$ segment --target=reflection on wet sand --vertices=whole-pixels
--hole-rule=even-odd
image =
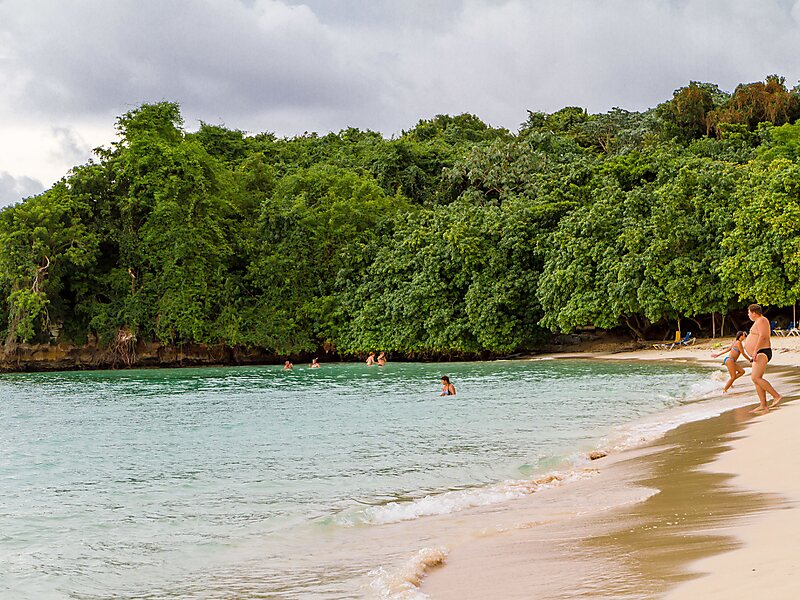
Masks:
[[[602,495],[616,496],[636,490],[651,490],[648,499],[600,513],[591,511],[517,530],[503,536],[491,536],[453,548],[446,567],[433,572],[422,588],[434,600],[496,597],[549,599],[590,598],[646,599],[660,595],[674,584],[694,576],[686,568],[694,560],[735,547],[737,541],[715,531],[720,524],[779,504],[781,499],[742,491],[729,484],[730,476],[700,469],[724,451],[733,434],[752,417],[744,407],[706,421],[687,424],[671,432],[657,444],[609,467],[587,485]],[[579,492],[585,501],[591,496],[589,487]]]

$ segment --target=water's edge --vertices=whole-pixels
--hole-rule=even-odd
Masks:
[[[598,465],[602,475],[594,484],[600,484],[603,479],[616,480],[616,484],[652,490],[630,505],[583,516],[572,523],[555,524],[548,533],[544,526],[532,534],[523,526],[496,545],[481,540],[454,553],[447,552],[441,561],[426,565],[422,575],[417,574],[416,599],[453,600],[479,596],[481,587],[472,577],[477,568],[481,579],[495,583],[492,593],[505,598],[528,598],[534,592],[539,600],[563,600],[574,597],[640,600],[660,597],[687,580],[704,576],[691,568],[698,560],[735,549],[741,544],[727,529],[739,519],[784,506],[786,501],[773,495],[744,490],[731,483],[732,475],[716,472],[708,466],[729,448],[730,441],[758,418],[748,411],[755,401],[749,395],[734,408],[671,428],[640,448],[629,448]],[[772,369],[778,384],[797,389],[798,382],[789,369],[780,367]],[[526,536],[543,546],[542,555],[516,556],[525,546]],[[573,573],[563,580],[547,570],[551,561],[560,562],[559,570]],[[525,566],[508,574],[506,562]]]

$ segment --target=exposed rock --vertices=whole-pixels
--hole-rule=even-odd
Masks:
[[[18,344],[5,351],[0,350],[0,372],[25,372],[66,370],[157,367],[203,366],[263,364],[276,362],[279,357],[265,350],[221,345],[191,344],[177,346],[139,341],[123,336],[109,348],[99,346],[95,338],[85,345],[59,344]]]
[[[603,451],[593,451],[588,454],[588,457],[592,460],[596,460],[607,456],[608,454],[607,452]]]

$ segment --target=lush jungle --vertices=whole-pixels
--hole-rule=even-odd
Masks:
[[[111,343],[121,335],[168,344],[200,343],[259,348],[278,354],[302,354],[322,348],[346,356],[379,349],[409,356],[513,352],[534,349],[553,331],[624,327],[641,338],[679,319],[692,319],[706,327],[751,301],[787,307],[800,297],[800,111],[800,88],[788,89],[782,77],[772,76],[726,93],[713,84],[692,82],[659,106],[641,113],[617,109],[599,115],[571,106],[550,114],[530,111],[517,132],[491,127],[474,115],[437,116],[389,139],[376,132],[349,129],[336,133],[283,138],[201,123],[197,131],[187,132],[177,103],[144,104],[117,119],[118,141],[75,168],[49,190],[0,211],[0,331],[6,351],[22,342]]]

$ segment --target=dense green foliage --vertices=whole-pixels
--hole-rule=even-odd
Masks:
[[[0,211],[0,318],[7,348],[23,341],[113,342],[122,332],[168,344],[203,343],[264,348],[277,354],[312,352],[321,348],[351,355],[370,350],[390,350],[408,355],[505,353],[534,348],[552,331],[625,326],[639,337],[678,318],[708,319],[754,301],[783,307],[800,295],[800,96],[775,75],[762,82],[741,85],[730,95],[711,84],[692,82],[658,107],[640,114],[618,109],[599,115],[571,106],[551,114],[532,112],[516,133],[490,127],[472,115],[437,116],[392,139],[357,129],[285,139],[202,123],[197,133],[186,133],[178,106],[167,102],[139,107],[118,119],[119,141],[70,173],[49,191]]]

